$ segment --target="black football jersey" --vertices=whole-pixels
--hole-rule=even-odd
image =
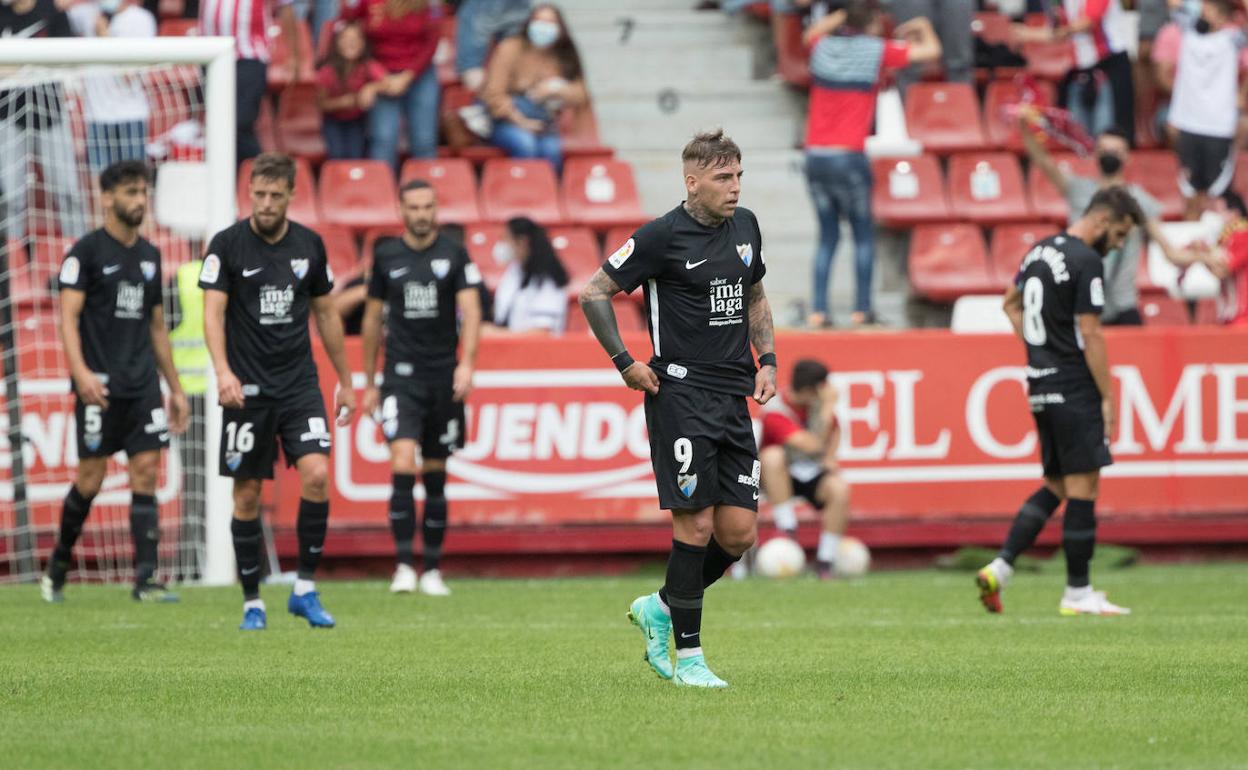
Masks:
[[[482,279],[477,266],[473,263],[464,247],[440,233],[428,249],[414,250],[400,237],[377,244],[367,295],[385,302],[385,378],[444,379],[456,365],[459,339],[457,316],[456,294],[463,289],[479,286]]]
[[[1056,385],[1094,383],[1083,354],[1083,341],[1076,318],[1082,314],[1101,314],[1104,304],[1103,267],[1102,257],[1081,240],[1068,234],[1059,234],[1037,243],[1025,256],[1014,282],[1022,293],[1024,338],[1028,355],[1028,377],[1033,389],[1049,384]]]
[[[213,236],[198,281],[202,289],[226,292],[228,300],[225,316],[226,353],[230,367],[242,384],[245,398],[278,399],[317,386],[317,371],[312,355],[308,323],[312,299],[330,293],[334,283],[321,236],[303,226],[291,221],[286,235],[276,244],[269,244],[253,231],[246,218]]]
[[[647,321],[654,353],[651,365],[661,379],[686,382],[703,388],[738,395],[750,395],[754,389],[755,365],[749,338],[748,302],[752,285],[761,281],[766,271],[759,228],[755,214],[739,206],[732,217],[714,228],[701,225],[681,205],[637,230],[603,265],[604,271],[627,293],[643,285]]]
[[[79,330],[85,362],[89,369],[102,377],[112,397],[131,398],[143,395],[158,387],[157,370],[150,335],[151,309],[162,302],[161,257],[157,248],[141,237],[130,247],[123,245],[101,228],[86,235],[74,244],[61,265],[58,287],[85,292],[84,305],[79,320]]]

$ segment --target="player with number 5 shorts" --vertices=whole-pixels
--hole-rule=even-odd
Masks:
[[[719,131],[696,135],[681,154],[687,200],[662,217],[643,226],[607,260],[580,295],[580,304],[592,329],[630,388],[645,391],[645,408],[660,507],[672,511],[673,542],[663,589],[634,601],[628,615],[646,637],[646,659],[657,674],[684,686],[727,687],[705,664],[700,633],[704,591],[756,541],[760,468],[747,397],[762,405],[774,396],[776,365],[771,311],[761,282],[766,272],[758,223],[753,213],[737,205],[741,187],[741,152],[735,143]],[[632,360],[620,337],[610,298],[619,291],[628,293],[642,286],[654,356],[646,363]],[[678,663],[673,669],[668,648],[669,638],[675,642]],[[759,356],[756,369],[751,344]]]
[[[1023,258],[1014,283],[1004,297],[1004,310],[1026,348],[1029,401],[1039,440],[1044,483],[1026,500],[1017,515],[998,557],[976,574],[982,604],[992,613],[1002,612],[1001,592],[1013,573],[1014,560],[1031,545],[1061,502],[1066,500],[1062,541],[1067,573],[1067,587],[1058,607],[1061,615],[1123,615],[1130,611],[1109,602],[1104,593],[1093,591],[1088,573],[1096,536],[1095,502],[1099,491],[1100,469],[1112,463],[1108,445],[1116,424],[1116,411],[1100,318],[1105,304],[1102,260],[1123,243],[1132,228],[1146,221],[1136,201],[1124,187],[1112,186],[1097,191],[1082,216],[1064,232],[1035,244]]]
[[[109,165],[100,176],[101,199],[105,209],[105,225],[75,242],[63,262],[59,273],[61,334],[75,395],[79,466],[64,503],[58,541],[40,586],[45,601],[60,602],[75,545],[106,472],[109,457],[119,451],[126,451],[131,495],[130,527],[134,544],[135,582],[132,597],[142,601],[177,601],[155,578],[159,532],[156,488],[161,449],[168,445],[170,432],[184,431],[189,411],[174,365],[162,306],[161,253],[138,233],[147,209],[150,170],[140,161],[125,161]],[[169,389],[168,412],[161,394],[157,370]]]
[[[335,620],[322,606],[313,580],[324,546],[328,517],[330,430],[312,353],[308,322],[311,314],[339,379],[334,408],[340,425],[348,425],[356,405],[345,357],[342,323],[330,297],[333,278],[322,239],[311,230],[285,217],[294,190],[295,168],[290,158],[269,152],[254,160],[249,186],[253,215],[216,234],[210,242],[198,283],[204,291],[205,340],[213,361],[223,413],[218,460],[220,474],[234,478],[234,515],[231,528],[238,572],[244,595],[243,630],[263,630],[268,621],[259,593],[262,543],[259,503],[263,480],[272,478],[279,444],[288,466],[297,467],[301,484],[297,526],[299,548],[297,581],[288,602],[288,610],[314,627],[334,627]]]

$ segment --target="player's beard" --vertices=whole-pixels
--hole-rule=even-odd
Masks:
[[[1091,245],[1094,250],[1102,257],[1105,257],[1110,253],[1108,233],[1104,233],[1095,241]]]
[[[144,206],[137,206],[129,210],[124,209],[120,206],[114,206],[114,214],[117,219],[128,227],[137,228],[141,226],[145,216],[146,211]]]
[[[409,233],[414,237],[420,239],[426,238],[433,232],[436,227],[435,222],[431,219],[428,220],[408,221],[406,227]]]
[[[275,236],[280,232],[285,222],[285,216],[275,216],[271,226],[266,225],[262,219],[258,216],[253,216],[253,222],[256,230],[262,237],[269,238]]]

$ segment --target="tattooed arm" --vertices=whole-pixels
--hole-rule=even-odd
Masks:
[[[589,325],[599,342],[620,370],[625,383],[632,389],[645,391],[654,394],[658,392],[659,385],[657,376],[647,364],[631,360],[620,336],[611,298],[622,290],[600,267],[579,296],[579,303]]]
[[[751,343],[761,360],[764,355],[769,354],[774,361],[775,345],[773,321],[770,305],[765,295],[762,283],[758,282],[751,286],[748,310]],[[772,364],[765,364],[760,367],[756,377],[756,386],[753,398],[761,405],[770,400],[776,394],[776,366]]]

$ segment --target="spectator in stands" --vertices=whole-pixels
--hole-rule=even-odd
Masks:
[[[1242,198],[1233,191],[1226,191],[1218,200],[1214,210],[1222,214],[1226,223],[1217,249],[1212,252],[1215,258],[1210,269],[1223,281],[1218,299],[1218,317],[1220,322],[1226,325],[1241,328],[1248,328],[1248,211]]]
[[[61,234],[75,238],[85,234],[87,210],[79,180],[72,129],[66,115],[66,95],[64,87],[57,79],[38,80],[32,77],[18,85],[0,88],[0,200],[4,221],[0,227],[6,238],[22,240],[27,232],[28,199],[33,193],[28,184],[28,168],[32,155],[39,160],[43,174],[43,189],[54,204]],[[70,37],[72,33],[67,17],[51,0],[11,0],[0,4],[0,38]]]
[[[914,18],[926,18],[931,20],[941,45],[944,79],[949,82],[972,83],[974,62],[974,38],[971,24],[976,10],[975,0],[892,0],[889,6],[896,21],[903,24]],[[903,91],[911,84],[918,81],[921,76],[921,66],[910,66],[897,73],[897,84]]]
[[[811,50],[811,86],[806,142],[806,170],[810,192],[819,219],[820,237],[814,260],[813,310],[808,323],[817,327],[829,324],[828,290],[832,261],[839,242],[841,218],[847,218],[853,231],[856,284],[855,309],[851,317],[855,326],[873,323],[872,282],[875,257],[874,223],[871,210],[872,178],[870,165],[864,153],[865,140],[871,130],[879,81],[886,70],[938,60],[942,47],[929,20],[919,17],[897,27],[896,33],[900,39],[884,41],[879,36],[878,10],[873,0],[851,0],[846,7],[822,18],[807,30],[806,41]]]
[[[400,126],[406,120],[410,155],[417,158],[433,158],[437,153],[440,88],[433,60],[439,40],[440,9],[433,8],[428,0],[356,0],[355,4],[344,7],[342,15],[343,20],[357,20],[363,25],[369,49],[388,74],[380,82],[380,92],[369,116],[370,142],[369,157],[385,161],[397,168]]]
[[[1154,41],[1168,20],[1169,12],[1166,0],[1135,0],[1135,7],[1139,15],[1138,43],[1134,74],[1137,109],[1149,111],[1144,117],[1152,119],[1160,100],[1164,99],[1164,95],[1160,92],[1153,56]],[[1157,131],[1154,123],[1153,130]]]
[[[1218,197],[1228,189],[1234,173],[1233,145],[1239,116],[1240,78],[1239,73],[1240,53],[1247,43],[1243,30],[1232,23],[1232,0],[1202,0],[1198,18],[1178,0],[1171,0],[1174,21],[1183,30],[1168,122],[1177,132],[1177,150],[1182,168],[1179,185],[1187,201],[1187,219],[1197,219],[1206,207],[1209,197]]]
[[[363,31],[355,22],[339,22],[336,28],[330,50],[325,62],[317,72],[317,92],[318,106],[323,111],[322,128],[328,159],[357,159],[365,157],[368,131],[368,113],[372,108],[387,73],[381,65],[369,57]]]
[[[141,78],[136,73],[124,74],[102,67],[93,69],[84,75],[84,115],[87,131],[87,158],[92,177],[97,178],[104,168],[118,161],[145,159],[149,112],[149,105]],[[99,0],[75,4],[66,12],[75,35],[82,37],[150,38],[157,36],[157,22],[153,14],[144,8],[139,0]]]
[[[1124,13],[1120,0],[1064,0],[1062,7],[1055,10],[1056,26],[1034,27],[1018,24],[1012,27],[1012,38],[1018,43],[1070,40],[1075,56],[1075,69],[1067,77],[1059,99],[1092,136],[1098,135],[1112,126],[1118,126],[1124,131],[1130,145],[1135,145],[1134,83],[1124,30]]]
[[[201,0],[198,27],[200,35],[234,37],[236,46],[236,150],[238,163],[257,156],[261,150],[255,131],[255,125],[267,87],[268,66],[271,56],[268,32],[275,11],[285,37],[290,56],[291,72],[298,72],[303,56],[312,54],[301,50],[296,19],[290,0]]]
[[[1179,266],[1189,265],[1199,256],[1192,252],[1175,248],[1165,236],[1161,227],[1161,205],[1141,186],[1126,183],[1125,170],[1130,159],[1130,148],[1124,132],[1113,127],[1096,137],[1096,155],[1099,171],[1098,178],[1081,177],[1059,166],[1040,142],[1029,118],[1023,117],[1020,129],[1026,151],[1034,167],[1042,172],[1066,199],[1072,224],[1082,216],[1093,197],[1099,190],[1116,186],[1125,187],[1135,199],[1146,219],[1144,233],[1158,245],[1168,260]],[[1104,258],[1104,278],[1105,292],[1102,323],[1108,325],[1142,325],[1142,319],[1138,307],[1137,271],[1142,249],[1141,228],[1133,228],[1127,237],[1122,248],[1111,252]]]
[[[481,97],[493,121],[490,142],[503,149],[511,158],[546,158],[559,172],[562,162],[562,147],[557,122],[562,111],[583,108],[588,102],[580,57],[560,11],[551,4],[540,4],[533,9],[526,24],[525,36],[509,38],[499,44],[491,58]]]
[[[565,330],[568,301],[565,289],[569,281],[567,273],[552,245],[544,228],[524,216],[507,221],[507,234],[503,243],[512,256],[495,292],[493,317],[496,325],[517,332],[543,332],[559,335]]]
[[[473,92],[479,92],[485,81],[485,64],[491,47],[506,38],[523,34],[530,11],[530,0],[464,0],[457,11],[455,68],[463,84]]]

